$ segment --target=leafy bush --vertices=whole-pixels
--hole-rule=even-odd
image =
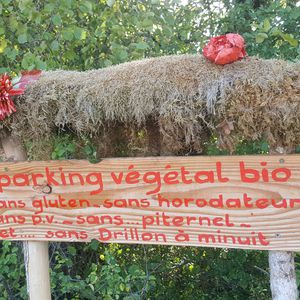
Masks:
[[[207,1],[190,1],[184,6],[177,0],[166,1],[150,0],[140,1],[132,0],[128,1],[114,0],[49,0],[45,1],[37,0],[2,0],[0,6],[0,73],[7,71],[15,72],[24,69],[55,69],[60,68],[82,70],[103,67],[136,59],[166,54],[189,53],[200,52],[202,47],[210,36],[230,31],[242,34],[246,39],[249,55],[257,54],[265,58],[276,57],[294,59],[299,56],[299,32],[300,8],[292,4],[288,5],[282,1],[274,1],[270,4],[254,9],[251,1],[237,1],[234,5],[228,0],[207,3]]]
[[[27,299],[27,293],[26,289],[25,278],[24,261],[21,248],[21,242],[13,243],[9,241],[2,241],[0,244],[0,299],[3,300],[23,299]]]
[[[284,1],[256,1],[262,3],[261,7],[255,9],[252,1],[239,1],[234,7],[230,6],[229,1],[223,1],[228,4],[229,12],[218,25],[222,32],[230,31],[242,33],[246,40],[248,55],[258,55],[264,58],[278,58],[291,60],[300,58],[300,47],[299,43],[300,35],[300,31],[295,29],[300,27],[300,7],[295,5],[297,1],[289,1],[289,5]]]

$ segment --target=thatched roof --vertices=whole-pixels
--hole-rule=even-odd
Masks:
[[[147,59],[126,63],[103,69],[83,72],[69,71],[56,71],[44,72],[41,78],[30,86],[25,93],[16,100],[18,111],[4,124],[10,128],[12,132],[26,138],[38,139],[49,135],[58,128],[67,128],[81,135],[98,136],[111,131],[115,128],[125,128],[130,131],[144,129],[151,135],[161,134],[163,147],[172,151],[188,148],[199,150],[210,134],[218,134],[222,145],[231,148],[236,139],[244,137],[251,140],[265,138],[270,144],[295,145],[300,143],[300,63],[290,63],[278,60],[265,60],[252,57],[229,65],[219,66],[212,64],[199,55],[181,55]]]

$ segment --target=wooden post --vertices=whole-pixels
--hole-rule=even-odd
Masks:
[[[272,296],[272,300],[295,300],[299,299],[298,294],[295,271],[294,257],[293,252],[279,251],[269,251],[269,259],[270,277],[270,281]]]
[[[270,284],[272,296],[272,300],[298,300],[298,291],[296,279],[295,269],[294,256],[293,252],[281,251],[269,251],[269,258],[270,280]],[[279,147],[273,152],[282,154],[294,152],[292,149],[284,149]]]
[[[27,284],[27,289],[30,300],[51,300],[50,280],[49,271],[49,265],[48,242],[24,241],[23,246],[26,272]],[[18,139],[8,136],[2,139],[2,146],[6,156],[8,160],[26,160],[27,156],[22,143]]]

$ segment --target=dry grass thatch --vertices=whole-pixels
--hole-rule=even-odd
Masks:
[[[290,63],[278,60],[264,60],[252,57],[226,66],[217,66],[207,61],[200,55],[181,55],[160,57],[131,62],[99,70],[93,70],[85,72],[65,71],[44,72],[40,80],[30,86],[25,94],[16,100],[19,111],[3,124],[9,127],[14,134],[18,134],[24,138],[38,139],[49,135],[58,128],[71,130],[80,135],[96,136],[105,144],[112,143],[115,139],[114,135],[125,135],[129,132],[145,129],[149,137],[150,152],[156,154],[168,151],[173,153],[186,149],[200,151],[203,144],[212,133],[217,133],[223,146],[232,149],[237,138],[244,137],[251,140],[266,138],[269,143],[283,146],[300,144],[300,63]],[[114,134],[114,127],[118,130]]]

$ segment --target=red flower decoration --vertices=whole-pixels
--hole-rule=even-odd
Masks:
[[[26,85],[33,81],[37,80],[41,76],[41,71],[35,70],[34,71],[22,72],[21,78],[14,85],[12,82],[10,77],[6,74],[0,75],[0,121],[4,120],[5,118],[9,116],[14,112],[17,112],[13,101],[11,97],[15,95],[20,95],[24,93]]]
[[[228,33],[228,34],[216,37],[211,38],[208,44],[204,47],[203,51],[203,55],[208,59],[213,62],[217,64],[223,65],[228,64],[241,59],[245,57],[246,55],[244,40],[241,35],[232,33]]]

